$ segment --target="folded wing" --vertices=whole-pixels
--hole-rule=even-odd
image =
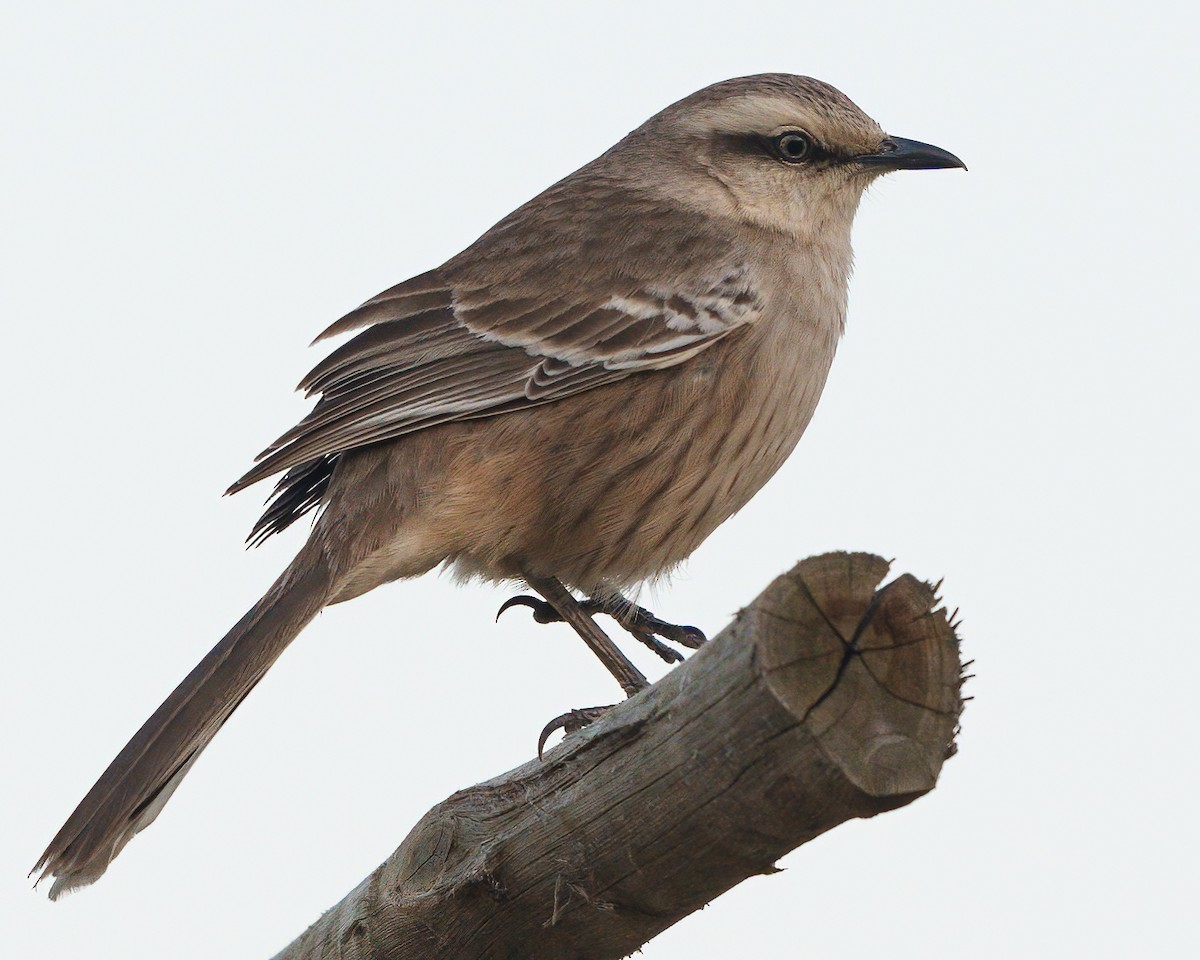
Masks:
[[[666,368],[682,362],[758,317],[761,305],[745,271],[733,263],[703,282],[669,288],[658,285],[613,285],[583,296],[538,297],[516,287],[450,282],[435,270],[379,294],[330,327],[317,339],[367,327],[320,362],[299,385],[309,396],[320,395],[312,412],[260,454],[257,464],[230,488],[231,493],[281,471],[288,471],[276,487],[271,505],[250,536],[259,542],[319,505],[339,455],[356,448],[393,439],[440,423],[500,414],[560,399],[640,372]]]

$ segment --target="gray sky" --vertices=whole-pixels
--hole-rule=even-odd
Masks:
[[[23,877],[43,846],[127,737],[284,566],[304,535],[298,529],[249,554],[240,547],[267,491],[219,497],[255,454],[307,409],[290,388],[321,354],[304,346],[325,325],[368,296],[454,254],[510,209],[598,153],[668,102],[717,79],[777,69],[832,81],[891,131],[956,151],[971,171],[895,175],[872,190],[859,215],[849,329],[816,419],[791,461],[749,507],[718,531],[651,605],[712,632],[796,558],[830,549],[865,549],[898,558],[894,570],[945,581],[944,597],[963,611],[966,655],[977,660],[960,747],[936,792],[901,811],[842,827],[784,859],[785,873],[750,881],[650,944],[648,960],[744,956],[856,957],[1181,956],[1195,951],[1198,637],[1194,612],[1197,448],[1196,19],[1179,4],[695,2],[641,3],[371,4],[6,4],[0,23],[4,148],[0,155],[0,301],[6,326],[4,633],[0,701],[6,788],[0,796],[0,922],[7,956],[50,958],[268,957],[377,865],[425,810],[454,790],[528,760],[540,725],[566,708],[610,701],[616,689],[575,638],[514,613],[491,625],[506,592],[427,576],[330,610],[308,629],[227,726],[154,826],[135,840],[100,884],[51,906]]]

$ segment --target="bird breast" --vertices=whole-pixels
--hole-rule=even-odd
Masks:
[[[639,375],[543,406],[454,427],[460,451],[433,506],[447,539],[461,544],[451,557],[459,573],[495,579],[519,577],[523,571],[555,576],[584,591],[603,586],[625,587],[666,572],[686,558],[724,521],[743,506],[781,466],[804,432],[823,389],[841,327],[841,313],[835,308],[814,322],[788,307],[768,311],[762,319],[676,367]]]

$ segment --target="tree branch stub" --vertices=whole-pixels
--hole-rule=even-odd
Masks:
[[[778,578],[717,637],[663,679],[537,759],[499,777],[458,792],[428,812],[383,864],[275,959],[406,960],[505,958],[601,960],[621,958],[749,876],[772,872],[777,858],[838,824],[903,806],[932,789],[952,747],[961,705],[958,641],[931,587],[906,574],[879,589],[889,564],[875,555],[839,553],[810,558]]]

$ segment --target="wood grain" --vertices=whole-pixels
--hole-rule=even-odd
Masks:
[[[932,789],[953,743],[961,707],[958,641],[932,587],[906,574],[879,589],[889,564],[869,554],[837,553],[810,558],[778,578],[715,639],[668,676],[535,760],[490,781],[462,790],[428,812],[382,865],[280,954],[275,960],[477,958],[621,958],[749,876],[772,872],[777,858],[838,824],[903,806]]]

